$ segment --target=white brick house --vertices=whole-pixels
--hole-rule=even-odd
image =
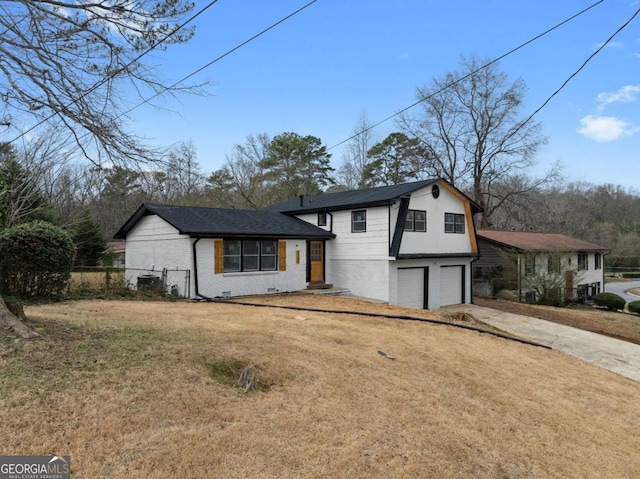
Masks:
[[[479,209],[471,200],[441,178],[404,184],[296,198],[259,211],[233,210],[155,205],[143,205],[116,234],[116,238],[126,239],[127,269],[152,268],[156,269],[180,267],[192,271],[189,295],[206,297],[229,296],[300,290],[310,286],[332,285],[350,289],[353,294],[409,307],[435,309],[446,305],[471,302],[471,262],[479,257],[472,215]]]

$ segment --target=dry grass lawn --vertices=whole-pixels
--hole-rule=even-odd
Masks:
[[[559,353],[449,326],[357,316],[261,308],[229,304],[82,301],[29,307],[26,312],[44,339],[20,344],[0,357],[0,434],[3,454],[71,454],[73,478],[169,478],[178,477],[266,478],[335,477],[372,478],[636,478],[640,469],[640,384]],[[253,364],[262,389],[245,394],[225,382],[224,369]],[[289,298],[292,302],[335,308],[381,311],[381,305],[349,302],[344,298]],[[396,356],[395,360],[384,359],[377,350]]]

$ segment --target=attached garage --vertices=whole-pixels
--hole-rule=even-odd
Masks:
[[[398,305],[406,307],[424,309],[427,307],[427,293],[428,281],[427,277],[428,268],[422,267],[398,269]]]
[[[456,266],[444,266],[440,267],[440,307],[451,305],[464,303],[464,265],[458,265]]]

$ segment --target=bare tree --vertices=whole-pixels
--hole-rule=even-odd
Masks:
[[[196,4],[188,0],[97,0],[93,2],[77,2],[54,0],[4,0],[0,5],[0,131],[10,143],[44,123],[56,123],[65,127],[84,156],[96,165],[120,166],[141,165],[157,158],[157,151],[142,144],[139,138],[125,129],[123,122],[128,106],[122,97],[123,87],[129,85],[142,96],[148,92],[160,93],[166,91],[155,70],[142,60],[151,49],[164,49],[169,44],[187,42],[193,34],[193,28],[179,28],[176,22],[193,9]],[[0,300],[0,326],[19,321]],[[35,126],[25,132],[21,126],[28,121],[35,121]],[[170,93],[182,88],[169,88]],[[12,125],[18,130],[9,130]]]
[[[260,134],[256,136],[251,135],[247,137],[245,145],[236,144],[222,168],[212,173],[207,182],[207,193],[216,205],[234,208],[247,209],[258,209],[271,203],[272,199],[265,179],[266,169],[265,165],[270,153],[271,138],[266,134]]]
[[[364,110],[358,118],[357,122],[352,131],[353,138],[347,143],[342,164],[337,170],[336,179],[337,184],[347,189],[363,189],[374,185],[370,173],[370,164],[372,160],[369,155],[369,151],[377,142],[377,136]]]
[[[402,115],[399,123],[404,132],[419,139],[427,151],[428,162],[424,165],[431,176],[440,176],[457,186],[471,191],[474,201],[486,210],[481,217],[481,226],[486,228],[491,213],[508,199],[490,186],[523,173],[532,166],[534,156],[547,139],[541,134],[541,125],[533,121],[524,122],[517,118],[523,102],[526,86],[521,78],[509,84],[507,76],[495,63],[485,66],[488,62],[473,56],[461,60],[461,70],[452,72],[439,79],[434,79],[429,86],[417,89],[417,98],[422,101],[422,111],[414,117]],[[551,170],[542,181],[533,179],[533,183],[543,183],[555,174]],[[512,190],[510,197],[518,192]]]
[[[104,163],[143,163],[156,158],[156,151],[141,144],[140,139],[125,129],[122,121],[128,106],[120,94],[127,83],[138,93],[158,93],[166,90],[154,70],[143,62],[144,54],[152,49],[164,49],[169,44],[187,42],[193,34],[193,28],[178,28],[176,21],[193,9],[194,3],[184,0],[100,0],[93,2],[69,2],[54,0],[7,0],[0,3],[0,105],[5,125],[32,121],[37,124],[54,122],[65,127],[86,158],[98,165]],[[11,142],[15,132],[5,129],[5,137]]]

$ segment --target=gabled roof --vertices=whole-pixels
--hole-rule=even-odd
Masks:
[[[487,230],[477,230],[476,234],[479,239],[484,239],[504,247],[514,248],[520,250],[533,252],[556,251],[561,251],[565,252],[574,251],[588,251],[605,252],[609,250],[602,246],[564,235],[560,234],[529,232]]]
[[[124,239],[129,231],[145,216],[156,215],[177,229],[180,233],[192,236],[213,237],[229,236],[242,237],[263,237],[280,238],[323,239],[334,238],[334,234],[296,218],[275,212],[184,206],[179,206],[156,204],[143,204],[129,219],[113,237],[117,239]]]
[[[357,190],[344,191],[290,199],[265,208],[263,211],[276,211],[288,214],[299,214],[330,210],[350,209],[393,204],[397,198],[408,195],[415,191],[443,180],[439,178],[435,178],[415,182]],[[469,198],[473,208],[480,209]]]

